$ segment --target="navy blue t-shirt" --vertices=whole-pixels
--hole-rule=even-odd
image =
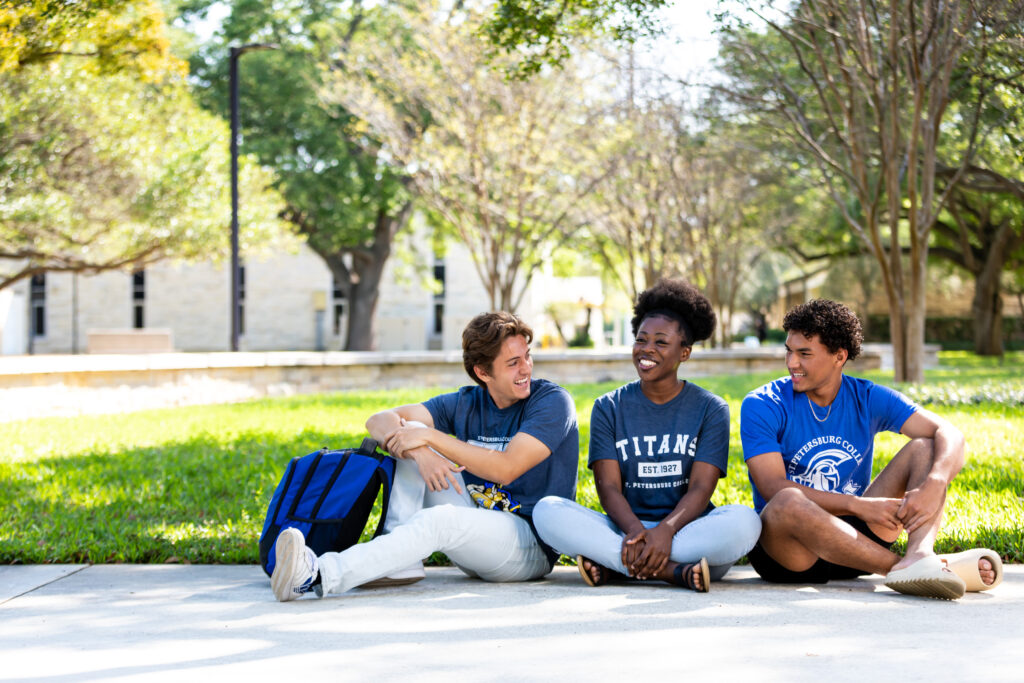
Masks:
[[[589,461],[591,468],[597,460],[612,459],[618,462],[622,479],[624,496],[638,518],[645,521],[660,521],[670,514],[688,489],[690,472],[694,461],[708,462],[718,468],[724,477],[727,468],[729,431],[729,408],[723,399],[688,381],[677,396],[663,404],[656,404],[644,395],[638,380],[610,392],[597,399],[592,410]]]
[[[575,500],[579,451],[579,435],[574,403],[568,393],[561,387],[547,380],[537,379],[531,381],[530,396],[504,409],[499,409],[485,388],[478,385],[466,386],[455,392],[433,397],[423,404],[431,414],[435,428],[469,444],[503,452],[511,440],[519,432],[527,433],[542,442],[551,452],[549,456],[503,488],[522,506],[518,513],[527,518],[532,527],[532,511],[537,501],[544,496],[553,495]],[[481,484],[490,483],[465,470],[463,476],[466,484]],[[552,553],[542,544],[551,560]]]

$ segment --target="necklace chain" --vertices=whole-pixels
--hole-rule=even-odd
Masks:
[[[815,412],[813,403],[809,397],[807,397],[807,403],[813,418],[819,423],[824,423],[829,418],[831,411],[833,405],[835,401],[829,404],[826,414],[823,418],[819,418]]]

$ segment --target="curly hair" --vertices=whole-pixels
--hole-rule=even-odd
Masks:
[[[797,332],[809,338],[817,336],[822,344],[832,353],[836,353],[840,349],[846,349],[850,362],[860,354],[863,335],[861,323],[851,309],[841,303],[825,299],[813,299],[790,310],[785,316],[783,322],[783,329],[788,332],[792,331]]]
[[[677,322],[684,339],[684,346],[689,346],[696,342],[709,338],[714,331],[717,319],[709,300],[696,288],[681,279],[661,279],[655,285],[640,293],[633,308],[634,315],[631,321],[632,331],[635,336],[644,319],[651,315],[660,315]]]
[[[463,358],[465,370],[473,380],[481,386],[486,385],[476,374],[474,366],[482,366],[491,374],[493,362],[501,352],[502,345],[507,338],[514,336],[524,336],[528,345],[533,341],[533,330],[516,315],[503,311],[480,313],[468,323],[462,334]]]

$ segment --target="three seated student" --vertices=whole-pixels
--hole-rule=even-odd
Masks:
[[[708,300],[696,289],[678,280],[663,280],[637,297],[632,324],[635,341],[631,357],[639,379],[599,397],[592,408],[589,460],[604,515],[564,498],[546,497],[534,509],[534,520],[542,539],[563,554],[575,556],[584,581],[591,586],[601,585],[623,574],[638,579],[657,579],[706,593],[712,580],[719,580],[735,562],[753,547],[761,530],[757,515],[748,507],[740,505],[713,506],[710,501],[719,478],[725,475],[728,457],[729,413],[727,402],[695,384],[678,378],[678,367],[689,358],[693,343],[710,337],[717,319]]]
[[[795,307],[785,315],[787,376],[749,393],[741,407],[741,438],[756,507],[764,526],[758,545],[748,554],[752,566],[764,580],[789,583],[819,583],[873,573],[884,575],[886,586],[903,593],[946,599],[960,598],[966,589],[987,591],[1001,580],[1001,562],[996,552],[982,550],[968,551],[957,556],[936,556],[933,548],[943,512],[947,487],[964,463],[964,436],[945,419],[908,401],[899,391],[843,374],[844,365],[860,353],[862,338],[860,322],[850,309],[834,301],[817,299]],[[882,430],[898,432],[911,438],[872,481],[873,437]],[[907,550],[903,558],[889,550],[903,529],[907,530]]]
[[[815,583],[873,573],[886,575],[886,585],[900,592],[946,598],[995,587],[1001,580],[1001,561],[993,551],[978,550],[940,558],[932,552],[949,484],[965,460],[963,435],[943,419],[915,405],[894,390],[842,374],[845,363],[859,355],[861,339],[859,320],[844,305],[819,299],[795,308],[786,316],[788,376],[749,393],[742,405],[741,435],[757,512],[739,504],[714,507],[709,500],[728,463],[729,406],[719,397],[676,376],[695,342],[710,337],[716,318],[706,298],[689,285],[669,279],[642,293],[635,306],[633,360],[639,379],[599,398],[593,407],[589,463],[606,516],[574,503],[579,442],[574,403],[566,391],[549,381],[532,379],[531,329],[516,316],[502,312],[480,314],[463,331],[463,366],[476,384],[423,402],[383,411],[368,418],[367,429],[397,461],[384,536],[318,558],[297,529],[285,529],[278,538],[272,588],[277,600],[290,601],[306,593],[342,593],[356,586],[409,583],[424,578],[423,559],[441,550],[466,574],[490,581],[525,581],[549,574],[560,552],[576,556],[583,581],[598,586],[618,576],[660,580],[706,592],[745,553],[759,576],[774,582]],[[874,435],[886,429],[912,437],[874,480],[870,481]],[[905,558],[888,549],[904,527],[909,534]]]

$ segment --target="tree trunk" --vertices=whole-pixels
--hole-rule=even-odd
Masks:
[[[918,383],[924,382],[925,336],[927,272],[926,268],[927,250],[926,245],[917,255],[917,262],[911,267],[911,287],[910,298],[911,304],[906,316],[906,349],[905,353],[906,363],[902,378],[898,377],[898,381]]]
[[[1002,312],[1003,306],[1000,284],[1001,269],[986,268],[976,276],[972,307],[974,334],[974,352],[980,355],[1002,356],[1004,351],[1002,329]]]
[[[348,321],[345,350],[351,351],[372,350],[374,346],[375,314],[379,296],[378,287],[361,281],[350,288]],[[380,274],[383,270],[384,262],[376,265],[376,282],[379,283]],[[373,268],[368,266],[364,272]],[[372,276],[373,273],[365,273]]]
[[[392,215],[384,209],[379,210],[374,230],[373,246],[362,250],[353,251],[352,280],[350,287],[350,303],[345,351],[374,350],[375,316],[382,276],[395,236],[406,224],[412,212],[413,202],[408,201]]]

